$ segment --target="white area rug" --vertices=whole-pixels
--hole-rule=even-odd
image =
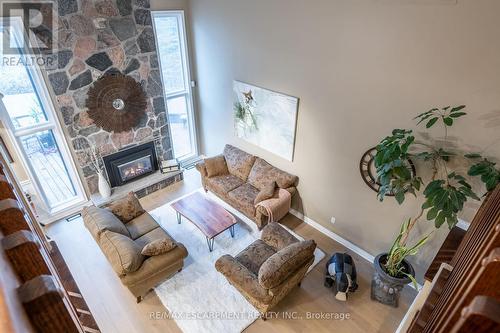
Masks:
[[[235,255],[259,238],[260,234],[255,224],[243,215],[212,194],[208,193],[209,198],[216,201],[244,222],[235,225],[235,239],[231,238],[229,230],[219,235],[215,239],[213,252],[209,252],[205,236],[190,222],[184,219],[180,225],[177,223],[175,211],[171,208],[169,203],[150,212],[153,217],[178,241],[184,244],[189,253],[182,271],[155,288],[156,293],[165,307],[169,310],[171,316],[184,333],[197,333],[201,332],[214,333],[239,333],[260,317],[258,312],[234,287],[229,284],[223,275],[216,271],[214,264],[218,258],[225,254]],[[315,260],[309,271],[326,255],[321,250],[315,249]],[[299,239],[303,238],[289,230],[295,236]]]

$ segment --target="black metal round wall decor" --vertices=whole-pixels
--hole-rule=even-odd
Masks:
[[[376,155],[377,151],[375,147],[365,152],[362,157],[360,161],[360,172],[363,179],[366,184],[373,190],[378,193],[381,185],[377,180],[377,173],[374,159]],[[417,176],[416,175],[416,170],[413,162],[408,158],[408,167],[413,177]],[[394,193],[389,192],[385,195],[394,196]]]

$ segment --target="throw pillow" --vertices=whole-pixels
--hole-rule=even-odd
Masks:
[[[209,178],[211,177],[228,174],[229,173],[226,162],[224,156],[220,155],[215,157],[204,159],[207,172]]]
[[[254,201],[255,206],[256,205],[260,202],[269,199],[273,197],[275,192],[276,187],[276,183],[277,182],[273,181],[263,187],[262,189],[257,195]]]
[[[130,222],[133,219],[145,213],[145,211],[141,205],[139,201],[135,195],[134,192],[130,192],[127,196],[111,204],[108,208],[115,215],[124,223]]]
[[[129,232],[121,220],[109,210],[100,208],[94,206],[85,207],[82,211],[82,217],[85,225],[89,230],[94,237],[98,239],[105,230],[107,230],[127,236],[130,236]]]
[[[122,276],[128,273],[137,271],[141,266],[145,258],[141,253],[141,248],[137,243],[127,236],[106,230],[103,233],[99,241],[103,251],[116,273]]]
[[[148,256],[154,256],[166,253],[170,251],[176,247],[177,246],[176,242],[169,238],[165,238],[161,239],[155,240],[145,245],[141,252],[143,255]]]

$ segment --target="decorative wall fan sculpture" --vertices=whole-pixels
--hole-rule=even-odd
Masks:
[[[138,125],[145,112],[147,104],[147,97],[140,84],[131,77],[121,74],[102,76],[93,85],[89,90],[86,102],[89,116],[94,122],[98,126],[109,132],[123,132],[129,130]]]

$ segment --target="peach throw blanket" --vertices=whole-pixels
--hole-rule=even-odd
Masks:
[[[291,207],[291,194],[286,190],[279,188],[277,192],[274,197],[260,202],[255,207],[261,206],[265,209],[268,215],[268,223],[280,220],[282,218],[287,214]]]

